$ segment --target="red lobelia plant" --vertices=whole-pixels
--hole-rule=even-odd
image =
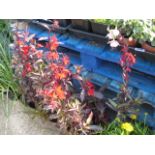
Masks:
[[[47,42],[45,47],[41,44],[36,41],[33,34],[29,35],[28,31],[21,32],[16,30],[15,37],[16,35],[15,46],[16,44],[14,55],[13,65],[15,70],[16,75],[19,77],[23,93],[26,97],[26,102],[31,102],[35,104],[35,107],[42,109],[49,110],[53,113],[57,112],[58,121],[61,127],[76,133],[80,131],[84,132],[84,129],[92,128],[89,126],[91,122],[93,115],[91,111],[85,115],[84,109],[84,105],[78,100],[80,102],[75,102],[75,98],[78,99],[74,92],[74,87],[72,83],[72,79],[78,80],[81,86],[82,102],[86,96],[94,96],[94,88],[93,84],[89,81],[85,80],[80,76],[80,71],[76,65],[74,74],[68,67],[70,60],[68,56],[62,53],[58,53],[57,49],[59,45],[59,43],[55,35],[49,38],[48,42]],[[73,100],[73,96],[75,97]]]
[[[128,95],[128,86],[129,78],[129,74],[131,71],[131,67],[135,64],[136,60],[134,55],[128,50],[128,46],[124,45],[124,46],[121,51],[122,51],[122,54],[120,60],[120,64],[122,68],[122,73],[123,85],[121,89],[122,93],[123,102],[125,103],[127,101]]]
[[[121,52],[122,52],[120,59],[120,64],[122,68],[122,73],[123,83],[123,87],[121,89],[123,95],[124,101],[125,102],[126,102],[128,93],[128,86],[129,76],[129,72],[131,72],[131,67],[135,64],[136,60],[134,55],[129,51],[127,44],[124,43],[122,46]],[[119,31],[120,30],[114,29],[110,30],[109,29],[109,34],[107,35],[110,40],[108,43],[110,44],[110,46],[115,48],[115,47],[119,46],[119,44],[117,40],[118,39],[122,37]]]
[[[121,114],[125,114],[129,108],[133,106],[134,100],[131,100],[130,94],[129,94],[128,90],[129,74],[131,71],[131,67],[136,63],[136,59],[134,55],[130,52],[128,47],[127,44],[124,43],[122,46],[121,53],[120,61],[120,65],[122,69],[122,75],[123,83],[121,88],[121,92],[118,99],[119,105],[118,103],[117,109],[119,117],[120,117],[124,116]],[[120,33],[117,29],[113,29],[115,30],[109,30],[109,34],[107,35],[110,40],[109,42],[110,46],[115,48],[115,47],[119,46],[119,44],[117,40],[118,39],[121,37],[122,37]]]

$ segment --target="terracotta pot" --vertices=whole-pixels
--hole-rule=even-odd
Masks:
[[[119,39],[118,37],[118,41],[121,45],[125,44],[132,47],[135,47],[137,43],[135,39],[129,38],[124,38],[120,37]]]
[[[155,47],[152,46],[145,42],[143,43],[142,44],[142,48],[143,48],[147,51],[153,53],[155,53]]]

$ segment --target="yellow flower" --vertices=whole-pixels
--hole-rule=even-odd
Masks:
[[[133,114],[131,114],[130,117],[132,120],[136,120],[137,119],[137,115]]]
[[[128,132],[132,132],[134,129],[131,123],[125,122],[126,123],[122,123],[121,128],[127,131]]]

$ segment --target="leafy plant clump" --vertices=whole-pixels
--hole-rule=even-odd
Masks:
[[[32,33],[31,36],[27,30],[22,32],[17,30],[15,34],[16,35],[14,59],[13,60],[13,66],[15,70],[15,73],[19,80],[22,91],[26,99],[26,103],[33,103],[35,107],[41,110],[44,110],[49,113],[55,115],[58,123],[62,130],[68,131],[74,134],[78,134],[81,133],[86,134],[93,130],[102,129],[97,126],[92,125],[93,112],[90,110],[86,110],[86,105],[84,104],[85,98],[94,95],[94,88],[93,84],[89,81],[83,78],[80,74],[81,68],[76,65],[73,72],[68,67],[70,63],[70,60],[68,56],[62,53],[58,53],[57,49],[59,45],[59,43],[55,35],[49,37],[49,39],[45,46],[37,42]],[[75,88],[72,82],[73,78],[76,82],[77,80],[81,88],[81,93],[76,95]]]
[[[2,34],[5,35],[12,43],[13,40],[11,31],[10,24],[10,23],[12,21],[8,20],[4,19],[6,20],[2,19],[4,20],[0,19],[0,33],[4,33]]]
[[[12,93],[10,94],[14,96],[12,97],[17,97],[19,92],[18,87],[18,83],[14,76],[13,70],[11,66],[12,59],[12,55],[9,47],[10,41],[10,39],[7,34],[3,31],[0,34],[0,89],[1,95],[5,94],[7,92]],[[8,33],[12,33],[8,30],[8,28],[3,27],[3,30],[8,31]]]
[[[152,46],[155,46],[155,24],[154,19],[121,19],[93,19],[92,21],[96,22],[97,23],[108,25],[110,27],[116,28],[116,29],[120,31],[124,38],[129,38],[129,40],[133,40],[141,44],[145,42],[149,42]],[[118,38],[120,40],[124,39],[122,37],[121,39],[119,35]]]
[[[153,22],[153,20],[149,19],[143,20],[137,19],[133,19],[131,20],[124,20],[122,25],[123,26],[118,29],[125,31],[124,32],[130,37],[131,37],[136,40],[140,43],[147,42],[149,42],[153,45],[151,46],[155,46],[155,26]]]

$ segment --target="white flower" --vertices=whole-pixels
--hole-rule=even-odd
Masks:
[[[109,39],[116,39],[119,35],[120,34],[119,30],[115,29],[111,29],[110,31],[109,29],[109,32],[107,36]]]
[[[120,33],[119,30],[115,29],[113,30],[112,31],[113,35],[117,37]]]
[[[108,33],[107,35],[108,39],[113,39],[113,37],[112,33]]]
[[[112,40],[108,42],[110,45],[110,46],[115,48],[115,47],[119,46],[119,45],[118,41],[114,40]]]

